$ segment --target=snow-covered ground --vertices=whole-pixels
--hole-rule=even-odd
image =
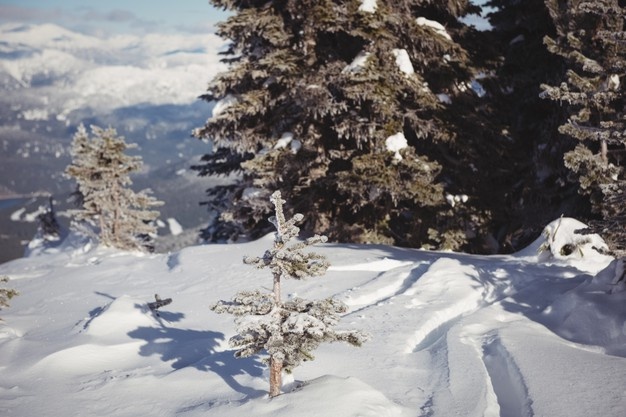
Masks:
[[[335,296],[350,306],[339,327],[366,330],[373,337],[359,349],[341,344],[323,345],[316,353],[316,359],[296,369],[292,378],[285,378],[284,394],[273,399],[267,397],[268,382],[260,358],[235,359],[226,341],[236,332],[231,316],[211,313],[209,305],[245,289],[268,289],[272,283],[268,272],[242,264],[243,255],[260,256],[272,243],[272,236],[245,244],[192,246],[176,253],[155,255],[125,253],[72,241],[56,249],[36,250],[28,257],[0,265],[0,275],[10,276],[9,286],[21,292],[0,315],[6,321],[0,325],[0,415],[5,416],[261,416],[294,417],[327,416],[390,416],[611,417],[626,416],[626,292],[610,293],[614,276],[612,258],[597,254],[590,246],[602,244],[597,239],[577,245],[572,231],[580,226],[575,220],[565,219],[549,224],[547,243],[544,235],[523,252],[507,256],[476,256],[447,252],[432,252],[383,246],[326,244],[317,248],[333,264],[325,276],[301,282],[286,281],[283,294],[311,299]],[[147,307],[156,294],[174,301],[155,316]]]

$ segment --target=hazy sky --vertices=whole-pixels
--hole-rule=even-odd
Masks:
[[[90,33],[122,32],[185,31],[191,32],[210,31],[214,23],[225,19],[226,14],[210,5],[208,0],[110,0],[104,1],[90,0],[0,0],[0,22],[56,23],[72,29]]]
[[[109,0],[105,1],[93,0],[0,0],[0,22],[55,23],[76,31],[93,34],[101,34],[127,32],[141,33],[146,32],[213,32],[215,22],[224,20],[228,14],[211,6],[208,0]],[[480,28],[484,28],[485,23],[473,16],[467,20]],[[486,0],[474,0],[475,3],[482,4]]]

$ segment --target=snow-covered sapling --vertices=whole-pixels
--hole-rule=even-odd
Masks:
[[[325,236],[316,235],[306,240],[288,244],[299,235],[299,229],[295,224],[303,220],[303,216],[297,213],[291,220],[286,220],[283,211],[283,203],[280,192],[276,191],[270,198],[275,207],[275,216],[270,219],[276,229],[273,247],[265,252],[262,257],[244,257],[244,263],[261,268],[269,268],[273,276],[273,289],[272,293],[256,290],[238,292],[231,301],[219,301],[210,308],[217,313],[229,313],[236,316],[237,334],[230,339],[231,346],[239,348],[235,353],[235,357],[248,357],[265,350],[270,372],[270,383],[269,396],[274,397],[280,394],[282,371],[289,372],[303,361],[314,360],[312,353],[322,342],[344,341],[358,347],[370,337],[361,331],[351,330],[334,330],[340,319],[340,314],[348,310],[345,304],[332,298],[311,301],[299,298],[294,298],[284,303],[281,297],[281,279],[290,278],[299,280],[324,274],[329,265],[325,257],[316,253],[302,251],[307,247],[327,240]]]
[[[8,301],[13,297],[19,294],[18,293],[18,292],[12,289],[0,288],[0,310],[5,307],[9,307]],[[9,278],[6,276],[0,276],[0,284],[4,284],[4,283],[8,282]]]

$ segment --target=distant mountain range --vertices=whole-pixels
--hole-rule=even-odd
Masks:
[[[205,92],[207,84],[217,73],[227,68],[219,62],[218,52],[225,42],[213,34],[183,34],[116,35],[105,39],[77,33],[53,24],[29,25],[14,23],[0,25],[0,176],[0,200],[12,199],[12,204],[0,204],[0,262],[22,255],[22,244],[35,232],[35,223],[10,218],[20,207],[15,205],[16,200],[36,205],[42,201],[16,198],[52,195],[62,208],[74,185],[61,174],[70,161],[69,145],[78,124],[112,126],[131,143],[139,144],[138,154],[143,158],[145,170],[134,179],[137,188],[151,187],[158,198],[166,202],[161,211],[163,219],[175,218],[185,229],[199,227],[209,216],[199,204],[204,198],[204,190],[213,184],[215,180],[199,178],[187,169],[203,154],[210,151],[210,145],[191,137],[191,130],[202,125],[211,113],[212,105],[196,98]],[[37,211],[36,206],[26,210]]]

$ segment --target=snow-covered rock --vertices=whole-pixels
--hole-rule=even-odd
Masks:
[[[612,258],[606,255],[602,255],[608,248],[603,239],[598,234],[582,234],[577,232],[589,227],[587,225],[573,218],[562,217],[549,223],[544,229],[541,236],[527,248],[520,252],[520,254],[535,256],[542,262],[556,262],[563,261],[572,262],[575,264],[583,264],[596,261],[601,262],[606,262]]]

